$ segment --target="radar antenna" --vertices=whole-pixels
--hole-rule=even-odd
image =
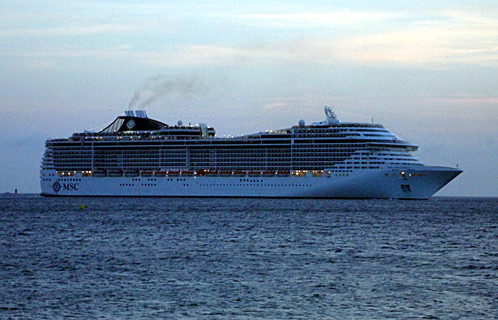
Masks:
[[[331,107],[325,106],[324,109],[327,119],[327,120],[329,123],[330,124],[335,124],[339,123],[339,120],[334,112],[332,111],[333,107]]]

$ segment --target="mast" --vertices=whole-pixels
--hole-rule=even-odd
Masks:
[[[325,106],[324,109],[327,119],[327,120],[329,123],[330,124],[337,124],[340,122],[335,113],[332,111],[333,107],[332,108],[327,106]]]

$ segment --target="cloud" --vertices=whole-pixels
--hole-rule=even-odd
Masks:
[[[442,25],[416,26],[397,31],[387,32],[350,38],[341,41],[341,55],[350,55],[352,61],[364,62],[373,64],[386,62],[432,64],[464,63],[498,65],[498,23],[492,24],[483,23],[470,25],[463,23],[448,26],[453,23]]]
[[[135,30],[132,26],[124,24],[93,24],[95,25],[83,26],[69,26],[63,27],[41,28],[12,29],[0,30],[0,37],[15,37],[38,36],[65,36],[80,35],[103,34],[129,32]]]
[[[52,69],[56,66],[54,61],[50,61],[46,60],[44,61],[40,61],[37,63],[33,65],[33,67],[45,69]]]
[[[262,38],[257,41],[247,42],[233,41],[226,38],[224,42],[204,44],[198,41],[188,44],[165,44],[163,48],[143,49],[139,46],[122,45],[106,47],[86,48],[82,43],[71,46],[60,46],[48,51],[35,50],[15,51],[4,50],[0,56],[10,56],[38,57],[44,61],[53,61],[56,57],[95,58],[114,60],[118,59],[160,67],[221,66],[235,66],[252,65],[260,63],[275,63],[325,64],[348,63],[370,65],[384,65],[389,64],[433,66],[439,67],[454,64],[471,64],[493,66],[498,66],[498,19],[494,19],[494,12],[482,13],[470,11],[441,11],[409,21],[399,22],[388,28],[366,29],[362,32],[345,33],[338,36],[314,33],[276,40]],[[242,15],[241,25],[248,22],[263,25],[268,23],[302,28],[308,25],[324,24],[335,25],[380,22],[387,24],[392,20],[404,17],[404,13],[335,11],[326,13],[278,14],[263,14],[259,13]],[[49,28],[0,31],[0,36],[43,35],[82,35],[108,33],[128,33],[133,31],[139,34],[146,31],[143,27],[126,24],[96,24],[90,26]]]
[[[342,63],[356,63],[370,65],[392,64],[411,65],[444,66],[456,63],[498,66],[498,25],[477,25],[472,27],[465,25],[451,27],[435,25],[410,27],[403,30],[345,37],[338,39],[333,38],[307,39],[251,43],[235,47],[225,46],[186,46],[175,52],[170,52],[163,56],[157,52],[148,62],[162,66],[181,65],[228,65],[270,61],[319,64]]]
[[[272,102],[274,103],[269,103],[263,106],[264,109],[271,110],[276,109],[287,106],[287,104],[283,102]]]
[[[498,115],[498,108],[495,107],[498,106],[498,97],[489,97],[478,96],[474,97],[452,97],[430,98],[424,100],[430,103],[435,103],[451,105],[464,106],[466,108],[470,106],[472,107],[479,106],[488,106],[492,108],[495,112],[494,113]]]
[[[293,28],[307,26],[325,26],[348,25],[378,22],[400,17],[402,15],[394,12],[378,11],[361,11],[341,10],[343,11],[321,12],[282,13],[274,13],[270,14],[266,13],[259,13],[239,15],[236,17],[243,20],[247,23],[261,26],[262,25],[285,28]]]

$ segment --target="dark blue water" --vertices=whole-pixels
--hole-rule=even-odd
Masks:
[[[133,319],[383,319],[387,318],[460,319],[489,319],[498,317],[498,199],[438,198],[427,201],[247,199],[121,198],[41,198],[37,196],[0,196],[0,319]]]

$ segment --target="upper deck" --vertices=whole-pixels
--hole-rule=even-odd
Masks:
[[[327,114],[328,109],[326,107],[326,113],[329,119],[325,121],[308,125],[301,120],[298,125],[283,129],[273,130],[234,137],[216,137],[216,130],[202,123],[197,125],[185,125],[180,121],[175,125],[169,125],[147,117],[145,111],[126,111],[124,115],[119,116],[110,124],[98,132],[90,132],[74,133],[70,138],[56,139],[49,139],[49,144],[64,144],[92,142],[122,143],[126,142],[135,144],[141,142],[148,145],[161,144],[179,144],[190,145],[194,143],[198,145],[237,144],[241,145],[254,144],[288,144],[341,143],[368,143],[372,149],[385,148],[405,149],[411,151],[417,150],[417,146],[397,137],[380,124],[370,123],[340,122],[334,114]]]

